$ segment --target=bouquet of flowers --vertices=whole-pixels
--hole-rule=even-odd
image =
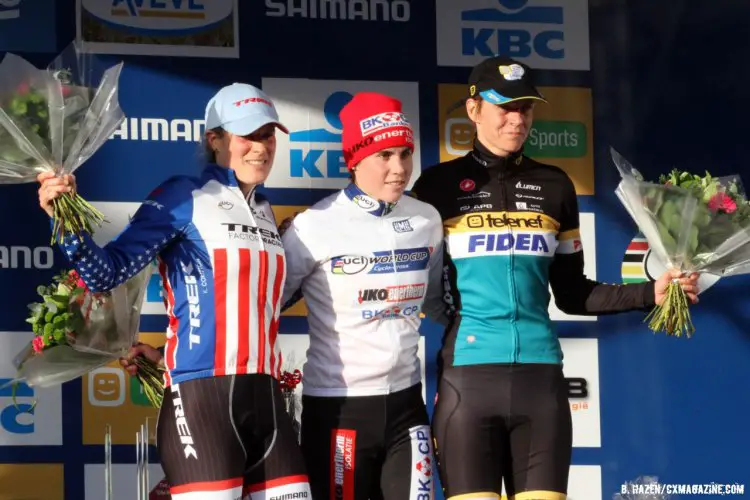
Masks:
[[[99,79],[96,75],[93,57],[81,52],[75,41],[45,69],[38,69],[19,56],[8,53],[0,64],[0,184],[33,183],[39,173],[50,171],[60,176],[72,173],[94,154],[108,139],[124,119],[124,115],[118,104],[118,82],[123,64],[118,64],[105,70]],[[52,242],[61,241],[63,231],[79,234],[83,231],[92,232],[94,225],[100,226],[104,219],[103,215],[76,193],[66,193],[54,201],[54,224]]]
[[[64,271],[54,277],[51,285],[38,287],[37,291],[42,300],[29,305],[29,315],[26,321],[31,324],[34,335],[33,340],[17,354],[14,360],[17,376],[12,382],[15,388],[18,382],[24,381],[30,386],[49,387],[72,380],[125,355],[136,340],[139,328],[141,306],[153,267],[148,265],[144,270],[109,292],[92,292],[75,271]],[[148,398],[154,406],[160,406],[163,397],[162,370],[141,356],[135,359],[139,365],[138,376]]]
[[[611,153],[622,179],[616,190],[616,194],[648,242],[649,246],[666,265],[688,273],[707,273],[722,277],[750,273],[750,205],[738,176],[714,177],[707,171],[703,176],[675,169],[659,178],[658,183],[646,181],[637,169],[613,149]],[[664,331],[667,335],[681,336],[683,332],[690,338],[695,330],[691,320],[687,297],[678,282],[674,281],[668,287],[666,298],[661,306],[656,306],[646,318],[652,331]]]
[[[301,426],[297,419],[297,410],[298,408],[297,399],[294,393],[297,386],[302,380],[302,372],[298,369],[293,369],[293,371],[283,371],[279,380],[282,393],[284,400],[286,410],[292,419],[294,429],[299,437]]]

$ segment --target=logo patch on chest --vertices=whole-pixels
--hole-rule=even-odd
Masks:
[[[396,221],[393,222],[393,227],[395,232],[399,233],[412,232],[413,230],[412,225],[411,227],[410,222],[407,218],[406,220]]]

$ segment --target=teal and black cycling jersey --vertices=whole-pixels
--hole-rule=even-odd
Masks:
[[[654,289],[651,283],[620,285],[601,284],[585,278],[577,199],[574,184],[562,169],[534,161],[520,153],[506,157],[494,156],[475,140],[474,149],[463,157],[425,169],[412,190],[412,195],[436,207],[443,220],[445,244],[444,286],[450,320],[444,339],[441,363],[443,367],[495,363],[562,363],[562,354],[558,338],[548,312],[551,286],[557,307],[568,315],[600,315],[648,308],[654,306]]]

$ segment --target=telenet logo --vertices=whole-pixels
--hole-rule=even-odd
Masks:
[[[564,169],[573,180],[578,195],[594,195],[594,178],[592,124],[593,120],[590,89],[569,87],[540,87],[540,91],[548,100],[550,104],[538,103],[534,112],[534,122],[525,145],[526,154],[530,157],[542,162],[547,162]],[[467,117],[464,105],[456,106],[467,94],[466,86],[458,84],[440,84],[439,89],[439,113],[440,161],[447,161],[466,154],[471,150],[474,136],[474,125]]]
[[[136,432],[140,430],[140,426],[149,419],[149,429],[154,427],[159,409],[151,407],[137,378],[129,375],[123,370],[118,361],[114,361],[85,375],[82,383],[83,398],[83,444],[103,444],[105,424],[112,424],[112,444],[134,444]],[[155,347],[161,347],[165,342],[165,333],[140,333],[139,340]]]

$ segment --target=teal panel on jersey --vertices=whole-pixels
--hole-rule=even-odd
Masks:
[[[529,255],[496,255],[466,258],[454,258],[457,287],[461,292],[461,319],[455,339],[454,354],[454,366],[487,363],[557,363],[561,361],[561,350],[548,313],[549,298],[548,273],[551,258]]]

